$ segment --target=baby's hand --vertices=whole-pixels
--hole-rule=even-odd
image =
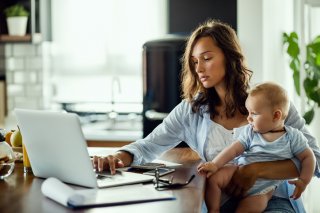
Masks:
[[[306,189],[307,184],[306,184],[300,179],[296,179],[298,180],[293,180],[287,181],[291,184],[295,185],[295,189],[293,193],[290,197],[291,198],[293,198],[295,200],[299,198],[304,190]]]
[[[206,173],[203,169],[205,163],[200,163],[197,167],[197,171],[199,175],[206,175]]]
[[[218,170],[218,168],[215,163],[211,162],[205,162],[207,163],[202,163],[197,167],[198,173],[198,174],[202,175],[206,175],[207,179],[208,178]]]

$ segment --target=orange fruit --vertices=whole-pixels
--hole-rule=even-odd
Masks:
[[[11,136],[14,131],[15,130],[12,130],[8,132],[5,134],[5,141],[11,146],[12,146],[11,143],[10,138],[11,140]]]

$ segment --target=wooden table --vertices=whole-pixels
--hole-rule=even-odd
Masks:
[[[177,200],[152,202],[146,203],[126,205],[107,207],[101,207],[75,210],[69,209],[43,196],[40,189],[44,179],[35,177],[31,174],[23,174],[23,163],[17,163],[13,174],[5,180],[0,182],[0,213],[18,213],[23,212],[27,213],[50,212],[54,213],[67,212],[90,212],[94,213],[103,212],[113,212],[118,213],[122,212],[131,213],[137,212],[168,213],[175,213],[200,212],[201,206],[203,201],[205,180],[203,177],[197,175],[196,172],[196,167],[200,161],[196,153],[194,153],[190,148],[176,148],[169,151],[162,156],[161,159],[184,164],[173,173],[175,181],[186,181],[192,174],[196,174],[196,178],[187,186],[181,189],[171,190],[176,199]]]

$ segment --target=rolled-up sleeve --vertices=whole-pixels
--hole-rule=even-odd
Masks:
[[[152,161],[153,160],[158,157],[164,152],[178,145],[182,141],[187,141],[188,129],[191,128],[186,128],[187,124],[186,120],[188,117],[187,113],[190,113],[190,105],[187,101],[183,101],[178,105],[177,105],[163,121],[163,122],[154,129],[148,136],[143,139],[140,139],[132,143],[121,148],[120,150],[127,151],[133,155],[133,160],[132,164],[134,165]]]

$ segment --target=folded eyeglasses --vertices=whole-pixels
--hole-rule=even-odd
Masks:
[[[159,190],[174,189],[182,188],[182,187],[186,186],[194,179],[195,175],[193,174],[189,179],[189,180],[184,183],[173,183],[173,177],[172,175],[170,179],[161,179],[160,177],[158,168],[156,168],[155,171],[155,179],[153,181],[155,189]]]

